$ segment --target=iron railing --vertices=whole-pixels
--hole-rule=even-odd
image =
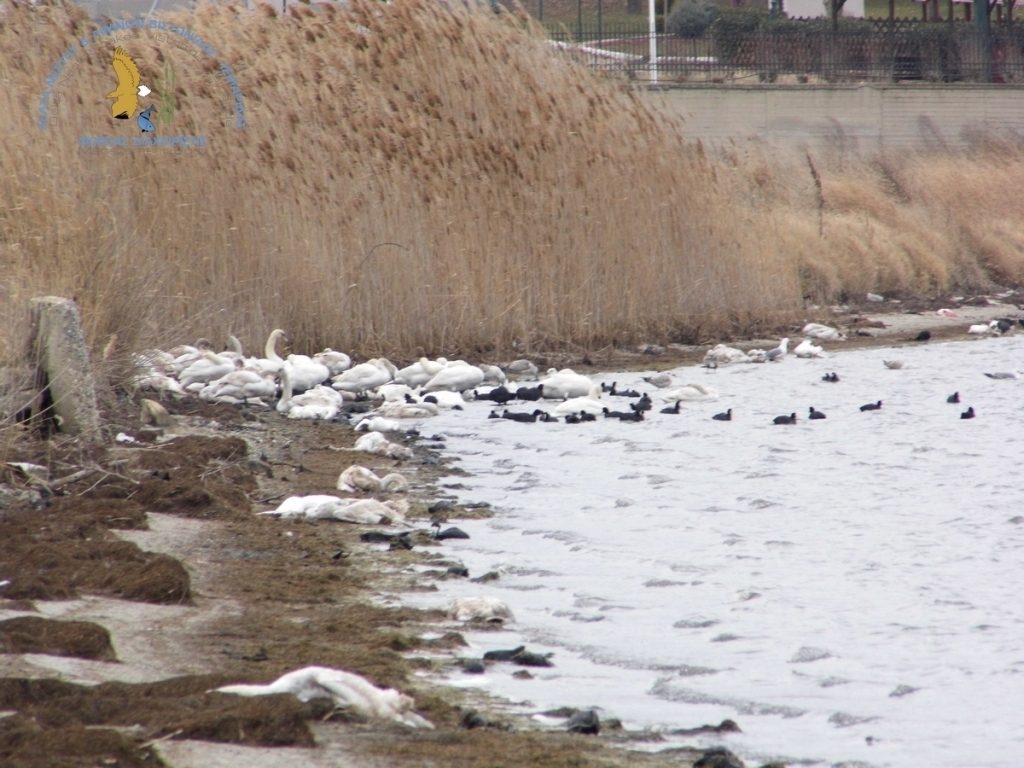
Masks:
[[[987,36],[981,35],[973,24],[961,21],[931,22],[907,20],[863,20],[834,29],[827,20],[787,20],[755,30],[724,29],[713,26],[700,37],[684,38],[664,33],[656,35],[658,80],[728,82],[894,82],[903,81],[1024,83],[1024,23],[994,24]],[[649,57],[649,36],[634,25],[545,25],[551,38],[561,49],[596,68],[646,78],[653,70]]]

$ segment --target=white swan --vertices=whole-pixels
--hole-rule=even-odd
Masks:
[[[423,391],[428,392],[443,390],[454,392],[460,392],[468,390],[480,385],[483,381],[485,376],[483,371],[479,368],[462,361],[453,361],[435,374],[423,387]]]
[[[474,620],[500,623],[507,620],[514,621],[513,614],[507,604],[497,598],[485,597],[460,597],[453,600],[448,607],[448,617],[457,621],[465,622]]]
[[[337,390],[346,391],[357,394],[379,387],[392,381],[394,375],[387,367],[382,359],[373,359],[364,363],[359,364],[332,378],[332,387]]]
[[[673,385],[674,380],[671,374],[666,372],[661,372],[652,375],[642,377],[644,381],[658,388],[666,388]]]
[[[386,402],[394,402],[398,401],[407,402],[406,397],[407,395],[411,397],[415,392],[409,385],[398,383],[392,383],[379,386],[370,393],[373,399],[382,399]]]
[[[211,382],[199,392],[200,398],[212,402],[242,403],[251,398],[264,399],[271,399],[275,396],[277,387],[274,381],[269,374],[264,375],[252,370],[243,368],[241,359],[236,359],[235,363],[236,369],[217,380]]]
[[[204,350],[199,358],[183,370],[179,376],[179,383],[187,390],[191,385],[199,383],[203,385],[220,378],[235,370],[235,361],[229,358],[223,358],[208,350]]]
[[[425,357],[421,357],[418,361],[398,371],[394,378],[396,382],[403,383],[411,387],[419,387],[426,383],[449,363],[445,357],[439,357],[436,361],[432,361]]]
[[[813,344],[810,338],[805,338],[793,351],[794,355],[800,358],[807,358],[824,357],[825,353],[822,346]]]
[[[739,349],[720,343],[711,348],[704,356],[703,363],[705,365],[712,363],[719,365],[727,365],[737,363],[745,363],[751,361],[748,354]]]
[[[698,384],[688,384],[665,391],[662,395],[663,402],[673,402],[678,400],[689,401],[699,401],[717,399],[718,395],[717,391],[710,387]]]
[[[464,406],[466,402],[460,391],[435,390],[427,396],[433,398],[424,404],[432,405],[436,405],[440,408],[447,409],[451,409]]]
[[[579,374],[568,368],[557,372],[549,368],[548,376],[539,382],[543,387],[543,397],[553,399],[562,399],[588,396],[594,385],[588,377]]]
[[[369,432],[358,439],[354,444],[352,450],[399,459],[408,459],[413,457],[413,451],[407,447],[388,441],[384,435],[378,432]]]
[[[355,426],[355,431],[360,432],[396,432],[404,430],[402,424],[396,419],[378,416],[364,418]]]
[[[350,523],[371,525],[397,523],[406,524],[405,518],[398,505],[391,502],[380,502],[374,499],[344,499],[331,495],[320,494],[314,495],[289,497],[276,508],[259,515],[290,519],[333,520]]]
[[[274,329],[268,337],[265,347],[265,358],[248,360],[247,364],[263,372],[278,373],[288,366],[294,392],[302,392],[312,388],[324,382],[330,378],[330,371],[325,364],[315,361],[310,357],[306,355],[289,354],[287,358],[282,359],[276,350],[277,342],[287,336],[282,329]]]
[[[595,415],[600,415],[607,404],[592,396],[573,398],[566,400],[554,407],[553,412],[555,416],[564,416],[584,412]]]
[[[340,474],[337,483],[337,489],[346,492],[362,491],[368,493],[396,493],[405,492],[408,488],[408,482],[404,476],[399,473],[390,473],[381,478],[376,475],[373,471],[360,465],[352,465]]]
[[[176,395],[184,395],[186,393],[177,380],[170,376],[153,370],[139,372],[132,377],[132,384],[135,389],[150,390],[158,392],[167,392]]]
[[[183,345],[172,348],[169,353],[173,359],[173,366],[174,372],[177,376],[190,365],[200,359],[204,351],[212,351],[212,343],[208,340],[204,338],[200,338],[196,342],[195,346]]]
[[[525,359],[518,359],[511,362],[507,367],[508,373],[522,379],[533,379],[538,375],[539,371],[536,365],[530,361]]]
[[[236,360],[244,360],[244,355],[243,348],[239,339],[233,335],[229,335],[226,345],[226,349],[218,353],[220,356]]]
[[[328,368],[330,376],[338,375],[351,367],[351,360],[350,356],[344,353],[336,351],[328,347],[321,352],[314,355],[313,360],[324,365]]]
[[[305,702],[318,698],[330,698],[338,708],[349,708],[366,717],[390,720],[415,728],[434,728],[431,723],[413,711],[414,702],[412,698],[393,689],[380,689],[359,675],[331,668],[311,666],[288,673],[268,685],[242,684],[230,685],[217,688],[216,692],[246,696],[288,693]]]
[[[336,392],[326,386],[318,386],[294,397],[289,368],[285,367],[281,372],[282,393],[276,407],[276,411],[294,419],[319,419],[328,420],[337,416],[343,403],[343,398]]]
[[[590,389],[586,396],[569,398],[558,404],[553,410],[554,415],[562,416],[584,412],[595,415],[600,415],[608,404],[601,400],[602,394],[601,386],[597,384],[592,384]]]
[[[506,383],[506,374],[498,366],[485,364],[479,366],[484,374],[484,379],[483,383],[487,384],[500,385]]]
[[[393,419],[416,418],[426,418],[437,416],[439,412],[438,406],[432,403],[409,403],[401,401],[386,402],[374,411],[375,415]]]
[[[847,335],[836,328],[818,323],[807,323],[801,331],[806,337],[822,341],[841,341],[846,340]]]

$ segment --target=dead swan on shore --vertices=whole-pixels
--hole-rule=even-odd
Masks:
[[[821,341],[841,341],[847,338],[846,334],[834,327],[818,323],[807,323],[801,331],[807,337]]]
[[[336,707],[351,709],[366,717],[391,720],[415,728],[434,728],[431,723],[413,711],[414,699],[394,689],[380,689],[361,676],[345,671],[323,667],[312,666],[290,672],[268,684],[236,684],[216,688],[216,692],[245,696],[252,696],[289,693],[304,702],[319,698],[331,699]]]
[[[391,442],[379,432],[369,432],[358,439],[353,446],[353,450],[398,459],[412,459],[413,453],[411,449]]]
[[[285,499],[276,509],[260,513],[264,516],[270,516],[288,519],[330,519],[346,522],[371,525],[391,523],[405,523],[403,506],[394,502],[380,502],[374,499],[343,499],[332,495],[320,494],[321,495],[293,496]]]
[[[382,478],[378,476],[372,470],[360,465],[352,465],[340,474],[337,483],[337,489],[346,492],[363,491],[369,493],[380,493],[405,492],[408,488],[408,483],[405,477],[398,473],[390,473]]]
[[[448,608],[448,617],[460,622],[478,621],[502,623],[515,620],[507,604],[497,598],[487,597],[460,597],[452,601]]]

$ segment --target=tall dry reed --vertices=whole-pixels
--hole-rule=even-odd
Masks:
[[[348,11],[295,8],[286,16],[213,6],[173,19],[218,50],[216,62],[143,29],[77,49],[58,86],[47,131],[36,125],[44,81],[63,51],[97,27],[72,6],[10,6],[0,19],[0,255],[0,310],[7,325],[31,295],[53,293],[77,297],[97,350],[115,334],[122,350],[235,333],[251,348],[280,325],[304,352],[328,345],[364,355],[527,351],[540,345],[594,346],[648,338],[687,339],[794,318],[807,298],[822,302],[851,291],[938,288],[1021,278],[1019,204],[1011,198],[1024,169],[1022,155],[901,159],[886,164],[823,163],[816,185],[802,156],[791,161],[747,147],[713,157],[683,139],[676,123],[656,111],[640,92],[558,56],[525,20],[426,0],[355,1]],[[174,69],[176,111],[166,133],[207,135],[206,149],[79,147],[79,135],[133,134],[134,126],[110,119],[111,51],[116,43],[130,49],[151,88],[169,61]],[[219,61],[233,66],[245,100],[248,127],[235,129],[229,86],[217,71]],[[972,209],[971,190],[1000,202],[996,208]]]

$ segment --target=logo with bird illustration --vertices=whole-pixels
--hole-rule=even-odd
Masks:
[[[112,64],[117,81],[116,89],[107,94],[106,98],[113,99],[111,114],[115,119],[127,120],[134,116],[139,107],[139,99],[148,96],[152,91],[142,82],[138,67],[130,55],[123,48],[117,47],[113,55]],[[137,122],[141,131],[149,134],[155,130],[151,117],[156,108],[150,106],[138,115]]]

